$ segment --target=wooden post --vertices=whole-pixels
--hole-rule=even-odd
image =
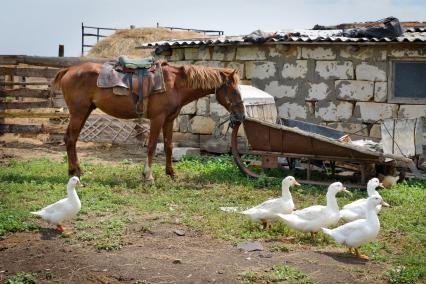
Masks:
[[[82,37],[81,52],[81,56],[84,56],[84,26],[83,21],[81,25]]]
[[[64,45],[60,44],[58,48],[58,56],[60,57],[64,57]]]

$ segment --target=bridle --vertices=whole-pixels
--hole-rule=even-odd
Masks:
[[[222,91],[224,91],[224,95],[225,99],[228,97],[232,98],[233,96],[237,96],[235,89],[232,90],[230,94],[228,94],[226,86],[227,87],[231,86],[230,80],[226,79],[225,83],[215,91],[215,96],[217,92],[223,88],[226,88]],[[231,112],[229,119],[230,123],[229,122],[228,129],[230,125],[230,127],[233,128],[242,122],[241,117],[240,119],[236,113]],[[232,100],[228,101],[230,105],[230,109],[231,109],[238,106],[243,105],[243,101],[241,98],[240,100],[236,102],[232,102]],[[243,118],[244,120],[244,115]]]
[[[220,87],[219,88],[217,91],[222,90],[220,89],[225,88],[224,91],[224,96],[227,97],[228,95],[227,88],[225,87],[229,87],[231,84],[230,80],[227,79],[224,84]],[[230,108],[235,107],[240,105],[244,103],[243,102],[241,99],[239,101],[235,102],[230,101]],[[229,95],[229,97],[236,96],[237,94],[234,88]]]

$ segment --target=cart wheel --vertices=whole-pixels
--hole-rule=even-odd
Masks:
[[[245,176],[255,178],[259,178],[260,175],[253,172],[248,168],[246,163],[242,160],[241,156],[238,150],[238,146],[237,135],[239,128],[242,124],[238,124],[238,125],[234,127],[232,131],[231,142],[232,154],[235,162],[240,170]]]

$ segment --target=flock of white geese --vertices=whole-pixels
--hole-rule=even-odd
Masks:
[[[294,210],[295,207],[289,187],[300,184],[292,176],[288,176],[282,180],[282,196],[278,198],[268,200],[254,207],[241,212],[243,214],[248,216],[252,221],[259,222],[266,228],[273,222],[279,220],[283,222],[291,228],[301,232],[310,232],[312,237],[315,238],[318,231],[322,230],[325,234],[330,236],[338,243],[347,246],[350,253],[359,258],[367,260],[367,256],[360,254],[358,247],[373,240],[377,237],[380,229],[380,223],[377,215],[383,206],[389,206],[375,189],[382,186],[378,178],[373,178],[368,182],[367,187],[368,198],[359,199],[345,206],[340,211],[336,198],[336,194],[340,192],[348,192],[341,182],[332,183],[328,188],[326,196],[327,201],[326,205],[315,205],[299,210]],[[328,228],[336,226],[341,218],[349,222],[333,229]]]
[[[335,195],[340,192],[348,192],[341,182],[332,183],[328,188],[326,196],[327,201],[326,205],[314,205],[300,210],[296,210],[290,190],[291,186],[300,185],[293,176],[288,176],[282,180],[282,197],[268,200],[254,207],[241,212],[255,222],[260,222],[265,230],[272,222],[281,221],[293,229],[302,232],[310,232],[313,239],[320,230],[334,239],[338,243],[347,246],[350,253],[359,258],[367,260],[367,256],[360,254],[358,248],[362,245],[375,239],[380,231],[380,223],[377,215],[383,206],[389,206],[375,189],[382,186],[378,178],[372,178],[367,185],[368,198],[360,199],[346,205],[340,211]],[[59,232],[64,232],[63,222],[75,216],[81,208],[81,203],[74,187],[81,184],[78,177],[71,177],[67,186],[67,197],[38,211],[30,213],[41,217],[50,224],[56,225]],[[349,222],[333,229],[328,228],[336,226],[341,218]]]

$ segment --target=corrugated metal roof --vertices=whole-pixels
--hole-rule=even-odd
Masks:
[[[402,36],[395,38],[360,38],[341,36],[342,30],[299,30],[297,29],[277,31],[273,37],[265,38],[263,42],[276,43],[289,43],[294,42],[309,43],[326,42],[335,43],[343,42],[350,43],[380,43],[378,42],[410,43],[417,42],[422,43],[426,43],[426,27],[406,28]],[[217,36],[215,37],[193,39],[184,39],[164,41],[149,43],[142,45],[141,48],[148,48],[164,46],[176,47],[193,46],[202,46],[206,45],[210,46],[221,45],[247,45],[252,44],[252,42],[246,41],[243,36]]]

